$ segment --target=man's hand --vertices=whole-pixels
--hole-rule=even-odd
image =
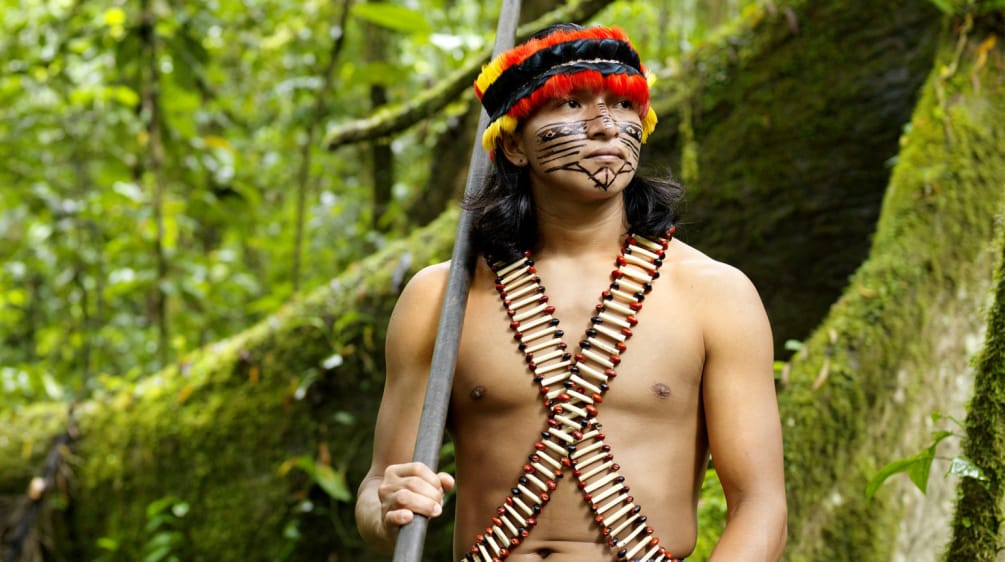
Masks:
[[[445,472],[435,473],[423,463],[409,463],[390,465],[385,469],[383,478],[376,491],[380,500],[383,529],[386,538],[393,540],[401,526],[410,523],[416,513],[430,518],[439,516],[442,512],[444,494],[454,488],[454,478]]]

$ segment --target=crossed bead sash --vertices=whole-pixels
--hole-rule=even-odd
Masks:
[[[630,337],[646,294],[651,290],[676,227],[672,227],[663,239],[654,240],[634,234],[627,237],[617,261],[610,288],[604,292],[577,354],[569,353],[551,306],[528,253],[512,264],[492,264],[498,278],[496,287],[507,308],[515,338],[539,387],[548,413],[547,426],[528,457],[518,481],[464,558],[464,562],[495,562],[503,560],[527,537],[567,469],[572,473],[609,546],[617,549],[617,561],[681,562],[667,553],[636,503],[600,428],[597,406],[601,403]]]

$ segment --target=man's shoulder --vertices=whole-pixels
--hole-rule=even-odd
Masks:
[[[403,294],[415,292],[427,293],[445,286],[449,277],[450,261],[445,261],[423,267],[412,276],[406,284]]]
[[[683,283],[685,287],[714,296],[719,293],[732,293],[739,290],[746,291],[754,289],[752,282],[740,269],[727,263],[714,259],[701,251],[681,241],[675,239],[668,250],[669,264],[669,270],[676,280]]]

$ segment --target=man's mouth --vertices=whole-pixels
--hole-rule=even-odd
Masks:
[[[624,160],[624,157],[621,152],[615,149],[601,149],[589,153],[583,158],[587,159],[603,161],[613,161]]]

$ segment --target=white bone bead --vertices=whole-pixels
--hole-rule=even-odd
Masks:
[[[497,276],[501,277],[506,275],[517,268],[526,263],[527,259],[526,257],[523,257],[518,260],[496,271]]]
[[[624,485],[621,483],[617,483],[617,484],[592,498],[595,505],[602,501],[606,498],[616,493],[624,488]]]
[[[570,380],[592,392],[600,394],[603,390],[586,380],[576,375],[571,375]]]
[[[600,448],[604,445],[604,441],[598,441],[590,445],[581,449],[577,449],[577,451],[570,456],[574,460],[590,452]]]
[[[561,368],[566,367],[572,363],[572,360],[567,360],[544,366],[539,366],[534,370],[535,374],[540,375]],[[564,374],[563,378],[569,375]]]
[[[613,499],[606,504],[596,510],[597,514],[601,515],[615,506],[626,500],[629,497],[627,493],[624,493]],[[597,506],[596,502],[594,502],[593,506]]]
[[[607,469],[611,467],[614,463],[613,461],[608,461],[596,467],[588,473],[582,475],[581,478],[583,480],[587,480],[602,472]]]
[[[562,343],[562,340],[558,337],[535,344],[534,346],[530,346],[526,348],[525,353],[534,353],[548,347],[558,345]]]
[[[588,459],[583,460],[576,463],[575,468],[579,470],[583,470],[590,465],[599,460],[603,460],[607,457],[608,453],[602,452],[593,456]],[[599,444],[602,445],[602,441],[594,444],[595,445]],[[583,479],[586,479],[586,476],[583,476]]]
[[[579,362],[581,363],[577,363],[580,373],[587,375],[602,382],[606,382],[608,378],[606,374],[585,363]],[[584,356],[589,356],[585,352],[589,350],[584,350]],[[593,392],[599,393],[599,388]],[[595,355],[595,352],[590,352]]]
[[[525,486],[522,484],[518,484],[517,487],[521,492],[529,496],[535,503],[540,504],[543,502],[538,496]]]
[[[610,338],[618,341],[623,342],[627,339],[627,336],[618,331],[613,330],[602,325],[594,325],[594,327],[598,332],[602,333]]]
[[[598,489],[604,485],[614,480],[619,477],[619,473],[613,472],[602,478],[596,482],[585,487],[584,492],[588,494]]]
[[[521,313],[517,314],[512,317],[513,320],[519,322],[542,312],[546,309],[548,305],[544,303],[539,305]]]
[[[546,314],[527,322],[521,322],[521,324],[518,328],[519,331],[525,332],[530,330],[540,325],[550,322],[553,318],[550,314]]]
[[[581,350],[583,355],[589,358],[607,368],[613,368],[614,364],[606,357],[588,349]],[[584,367],[580,366],[581,373]],[[605,381],[607,378],[605,374],[604,379]]]
[[[526,266],[526,265],[509,273],[500,280],[499,284],[506,286],[510,285],[515,280],[519,278],[528,272],[530,266]],[[528,276],[533,278],[533,273]]]

